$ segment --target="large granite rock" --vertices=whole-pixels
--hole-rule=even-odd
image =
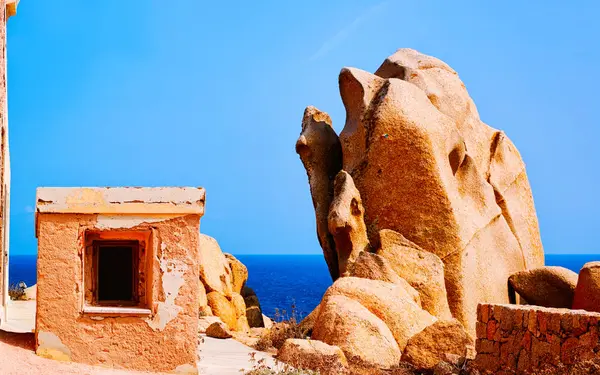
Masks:
[[[542,267],[518,272],[509,276],[509,284],[528,304],[546,307],[563,308],[571,308],[578,279],[578,275],[574,272],[563,267],[551,266]]]
[[[322,301],[318,318],[314,327],[312,338],[340,348],[344,353],[349,361],[357,361],[381,368],[390,368],[397,365],[401,358],[401,351],[391,331],[384,322],[357,301],[341,295],[330,295]]]
[[[600,262],[589,262],[584,265],[579,274],[577,285],[575,290],[572,308],[575,309],[579,309],[596,312],[600,312]]]
[[[353,262],[357,259],[361,252],[370,250],[370,246],[364,221],[364,210],[359,192],[356,188],[350,175],[346,172],[342,170],[337,174],[334,184],[334,197],[330,207],[328,219],[328,228],[335,241],[340,276],[346,276],[348,264]]]
[[[378,249],[379,231],[387,229],[397,232],[426,252],[436,255],[444,264],[444,281],[450,313],[474,334],[477,303],[483,302],[507,303],[509,299],[507,278],[513,273],[543,265],[543,252],[532,195],[522,159],[516,148],[504,134],[481,121],[474,103],[456,72],[440,60],[409,49],[401,49],[387,59],[375,74],[352,68],[344,68],[339,75],[340,92],[346,111],[346,124],[339,136],[342,152],[342,169],[351,175],[362,200],[369,242]],[[312,163],[327,165],[326,158]]]
[[[330,116],[313,107],[309,107],[305,109],[302,125],[302,132],[296,144],[296,151],[300,156],[308,176],[314,209],[315,209],[317,234],[330,273],[333,280],[337,279],[339,275],[338,258],[333,237],[329,234],[328,223],[329,208],[333,197],[334,178],[341,169],[341,146],[337,135],[332,127]]]
[[[350,264],[348,270],[349,276],[373,280],[377,280],[399,285],[403,291],[406,291],[417,304],[421,307],[421,299],[418,291],[413,288],[406,280],[399,276],[391,267],[385,258],[376,254],[368,252],[362,252],[354,262]]]
[[[401,277],[417,290],[420,296],[422,307],[431,314],[441,319],[448,319],[452,318],[448,303],[447,295],[444,276],[444,265],[441,259],[435,255],[422,249],[402,236],[398,233],[390,230],[381,230],[379,236],[380,247],[376,252],[389,263],[391,268]]]
[[[241,294],[243,288],[248,278],[248,271],[246,266],[231,254],[225,253],[224,256],[226,257],[229,267],[231,271],[231,278],[232,286],[231,284],[232,291],[236,293]]]
[[[233,304],[227,297],[220,293],[215,291],[211,292],[207,295],[208,304],[212,310],[213,314],[221,319],[230,329],[235,330],[237,327],[238,316],[236,312],[236,308]]]
[[[226,296],[230,296],[233,291],[232,284],[232,273],[227,259],[221,249],[217,241],[213,238],[204,234],[200,234],[199,240],[200,258],[200,278],[206,289],[206,292],[218,292]]]
[[[326,292],[317,318],[314,326],[313,333],[320,332],[319,328],[322,323],[323,311],[323,303],[327,304],[327,300],[333,296],[343,296],[358,302],[386,325],[392,333],[400,350],[403,350],[407,342],[412,336],[437,320],[437,319],[421,308],[413,299],[410,292],[398,285],[380,281],[351,277],[345,277],[337,280]],[[336,345],[326,340],[321,340],[329,344]]]

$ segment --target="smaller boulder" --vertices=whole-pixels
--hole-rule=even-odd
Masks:
[[[216,322],[208,326],[206,330],[206,335],[213,338],[224,339],[231,338],[232,336],[227,327],[223,322]]]
[[[272,320],[267,316],[263,314],[262,317],[263,317],[264,327],[266,329],[270,329],[272,328],[274,324]]]
[[[34,300],[36,299],[37,289],[37,285],[33,285],[33,286],[27,288],[26,287],[24,291],[26,300]]]
[[[206,329],[212,324],[216,322],[222,322],[220,318],[215,316],[207,316],[203,317],[198,318],[198,332],[201,333],[206,333]]]
[[[289,339],[284,342],[278,353],[278,359],[296,368],[308,370],[317,371],[321,374],[339,374],[345,371],[348,365],[347,359],[341,349],[336,346],[332,346],[317,340]]]
[[[473,345],[472,339],[469,337],[461,323],[455,319],[450,320],[441,320],[434,323],[415,335],[409,340],[402,356],[402,360],[411,364],[420,370],[431,370],[439,363],[453,356],[465,357],[469,351],[469,347]]]
[[[577,284],[574,295],[572,309],[581,309],[594,312],[600,312],[600,262],[590,262],[585,264],[580,271]]]
[[[555,308],[571,308],[578,279],[578,275],[574,272],[563,267],[548,266],[513,273],[509,278],[509,284],[518,294],[530,304],[544,307]]]

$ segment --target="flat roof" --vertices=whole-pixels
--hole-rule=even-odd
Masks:
[[[42,187],[37,189],[36,200],[36,213],[64,213],[97,214],[197,214],[204,215],[205,189],[198,187],[52,187]]]

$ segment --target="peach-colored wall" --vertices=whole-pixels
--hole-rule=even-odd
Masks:
[[[154,371],[196,373],[197,326],[200,292],[198,239],[200,215],[190,214],[177,217],[148,217],[144,223],[144,218],[112,217],[107,221],[103,215],[38,213],[38,281],[36,335],[38,354],[52,358],[112,367]],[[146,281],[149,285],[151,316],[123,316],[89,315],[82,313],[85,287],[83,273],[85,231],[130,231],[152,232],[151,249],[146,255],[150,263]]]

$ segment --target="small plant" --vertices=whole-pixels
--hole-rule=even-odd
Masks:
[[[25,299],[25,292],[26,286],[24,282],[20,282],[16,284],[11,284],[9,287],[8,293],[11,300],[20,300]]]
[[[307,333],[299,324],[299,317],[297,313],[295,304],[292,303],[290,315],[286,310],[276,309],[274,323],[272,327],[266,331],[259,339],[255,345],[255,349],[262,351],[265,351],[271,348],[280,349],[283,344],[286,340],[291,338],[298,339],[303,339],[307,338]]]
[[[249,353],[250,359],[250,363],[252,364],[252,368],[248,371],[243,374],[248,375],[321,375],[317,372],[307,370],[294,368],[286,364],[276,361],[276,365],[274,369],[267,365],[265,359],[256,360],[256,352]]]

